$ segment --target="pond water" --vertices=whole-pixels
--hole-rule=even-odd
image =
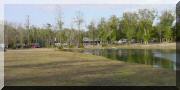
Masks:
[[[87,54],[91,54],[101,56],[103,56],[110,59],[114,60],[125,61],[123,62],[134,63],[145,64],[150,65],[156,68],[164,68],[174,70],[176,70],[176,50],[169,50],[153,49],[122,49],[85,49],[83,50],[66,50],[64,51],[78,52]]]

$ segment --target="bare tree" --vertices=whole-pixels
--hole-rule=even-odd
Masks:
[[[71,29],[69,37],[69,46],[72,45],[73,41],[73,38],[75,33],[73,32],[74,28],[73,25],[74,25],[72,21],[71,25]]]
[[[31,16],[27,15],[26,18],[26,23],[25,27],[26,25],[27,35],[27,45],[29,46],[31,42],[30,41],[30,21],[29,17]]]
[[[61,33],[63,29],[63,25],[64,23],[62,19],[63,17],[62,16],[62,12],[61,7],[57,6],[58,15],[57,18],[57,26],[58,28],[57,35],[56,35],[58,39],[58,42],[62,43],[62,37],[63,39],[62,34],[63,33]]]
[[[82,40],[81,38],[81,34],[80,30],[81,32],[81,28],[83,21],[83,16],[81,12],[79,11],[77,11],[76,14],[75,19],[74,17],[75,21],[76,25],[77,23],[78,31],[78,35],[79,33],[78,38],[78,42],[77,46],[80,47],[80,44]]]
[[[90,23],[90,25],[88,25],[89,33],[88,34],[90,35],[88,35],[93,41],[93,48],[95,44],[95,36],[97,39],[96,35],[95,30],[96,29],[94,20],[93,19]]]

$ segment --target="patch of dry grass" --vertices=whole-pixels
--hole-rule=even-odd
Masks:
[[[176,49],[176,43],[163,43],[159,44],[150,44],[146,45],[138,44],[127,45],[123,45],[115,46],[116,48],[120,48],[133,49]]]
[[[142,44],[133,44],[127,45],[129,44],[115,45],[108,45],[104,47],[88,47],[88,49],[104,49],[111,48],[109,49],[113,48],[117,48],[128,49],[171,49],[175,50],[176,48],[176,43],[162,43],[158,44],[150,44],[146,45]]]
[[[39,86],[40,85],[45,86],[68,85],[66,86],[75,85],[89,85],[94,85],[92,86],[101,85],[105,86],[114,85],[126,85],[124,86],[133,85],[172,85],[176,86],[176,80],[175,73],[176,72],[163,69],[155,69],[149,66],[145,65],[131,64],[119,61],[111,60],[108,59],[100,56],[97,56],[86,54],[77,53],[60,51],[56,51],[53,49],[29,49],[25,50],[8,50],[5,54],[5,85],[11,86],[12,85],[19,85],[24,86],[22,85],[28,86],[35,85]]]

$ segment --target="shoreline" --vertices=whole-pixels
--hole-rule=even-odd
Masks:
[[[171,49],[175,50],[176,48],[176,43],[161,43],[159,44],[150,44],[146,45],[138,44],[124,45],[120,45],[116,46],[117,45],[110,47],[109,46],[104,48],[115,48],[128,49]]]
[[[60,50],[60,51],[62,50],[73,49],[71,50],[75,49],[79,50],[88,49],[155,49],[170,50],[175,50],[179,48],[176,48],[176,43],[161,43],[159,44],[147,44],[149,45],[138,44],[124,45],[111,45],[103,47],[97,47],[99,46],[92,47],[78,48],[66,48],[58,49],[57,47],[45,48],[27,48],[13,49],[7,49],[7,51],[10,50],[10,51],[13,50],[20,50],[18,51],[25,50],[32,50],[32,49],[36,50],[36,49],[40,50],[43,49],[41,50],[46,49],[54,49],[56,52],[56,50]]]
[[[82,50],[83,49],[157,49],[172,50],[176,50],[176,43],[161,43],[159,44],[147,44],[149,45],[138,44],[124,45],[111,45],[103,47],[95,47],[97,46],[93,47],[79,48],[69,48],[57,49],[59,50],[74,49]]]

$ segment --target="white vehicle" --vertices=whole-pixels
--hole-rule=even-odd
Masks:
[[[0,44],[0,51],[6,51],[5,44]]]
[[[58,47],[62,45],[61,43],[55,43],[55,46]]]
[[[127,39],[120,39],[118,42],[118,44],[122,44],[127,43]]]

